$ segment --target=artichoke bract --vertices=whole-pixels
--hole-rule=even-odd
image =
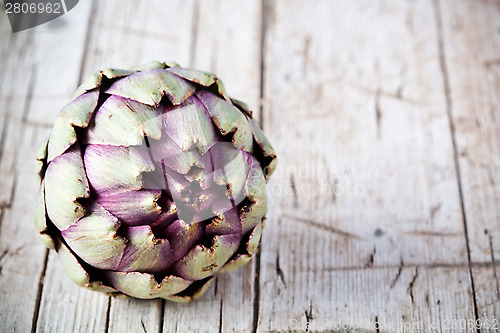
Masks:
[[[180,67],[174,63],[154,62],[135,70],[107,69],[92,75],[79,87],[72,101],[64,107],[56,119],[51,135],[38,151],[37,170],[40,177],[40,190],[35,211],[35,225],[45,245],[56,251],[69,277],[80,286],[114,295],[122,294],[142,299],[159,298],[181,302],[189,301],[202,295],[216,275],[233,270],[247,263],[255,252],[259,243],[267,209],[265,185],[276,165],[275,152],[245,104],[228,96],[221,81],[213,74]]]

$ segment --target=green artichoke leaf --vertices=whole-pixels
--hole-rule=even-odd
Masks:
[[[247,120],[243,113],[236,107],[227,101],[226,101],[207,91],[198,91],[195,95],[200,99],[211,116],[213,121],[223,135],[227,135],[229,133],[234,133],[232,140],[234,146],[239,149],[249,152],[251,152],[253,143],[252,132]]]
[[[153,106],[158,106],[163,95],[167,96],[173,105],[180,105],[195,92],[195,86],[189,82],[164,69],[153,68],[138,72],[122,78],[114,82],[105,92],[108,93],[135,100],[141,103]]]
[[[137,272],[123,272],[107,271],[106,276],[112,285],[118,290],[127,295],[138,298],[143,299],[164,298],[178,293],[189,287],[192,282],[176,276],[166,276],[159,284],[152,274]]]
[[[34,167],[35,171],[39,178],[40,182],[42,182],[46,168],[47,164],[48,144],[49,137],[47,137],[39,147],[36,154],[36,159]]]
[[[216,77],[214,74],[207,72],[200,71],[191,69],[178,67],[170,68],[169,67],[168,71],[173,73],[180,77],[189,81],[194,82],[203,86],[208,87],[215,83]]]
[[[59,230],[64,230],[74,223],[80,218],[85,215],[85,210],[81,203],[76,200],[80,198],[88,198],[90,194],[89,185],[84,168],[79,145],[76,144],[64,154],[56,158],[48,165],[45,177],[45,197],[47,214],[50,219]]]
[[[89,273],[85,270],[67,246],[63,243],[59,241],[57,249],[57,253],[63,266],[64,270],[73,282],[78,285],[89,289],[106,293],[113,294],[117,292],[117,290],[109,286],[104,285],[101,281],[91,281]]]
[[[114,270],[118,268],[127,244],[127,240],[122,237],[117,235],[117,231],[120,226],[120,221],[97,203],[90,204],[88,215],[82,218],[65,230],[61,231],[62,236],[71,250],[77,254],[83,261],[99,269]]]
[[[77,141],[77,137],[74,126],[82,127],[83,128],[87,127],[94,111],[97,105],[99,94],[97,90],[94,90],[78,97],[64,107],[56,119],[53,130],[50,137],[48,145],[48,161],[51,161],[62,154]]]
[[[120,146],[141,145],[144,141],[144,136],[156,140],[160,139],[162,135],[162,109],[150,106],[128,99],[113,95],[108,98],[96,112],[88,128],[87,134],[82,140],[83,143],[97,144],[104,144]]]
[[[155,61],[151,61],[151,62],[144,64],[141,65],[134,69],[138,71],[141,71],[149,69],[164,69],[167,67],[165,63],[163,62]]]
[[[165,299],[171,301],[179,303],[187,303],[197,299],[203,295],[208,289],[214,281],[216,277],[213,277],[206,280],[196,291],[189,295],[181,295],[184,293],[180,293],[180,295],[176,295],[165,297]]]
[[[244,192],[245,196],[251,201],[251,204],[242,208],[240,213],[240,217],[243,225],[243,234],[245,234],[256,226],[262,219],[267,211],[267,200],[264,175],[260,165],[254,156],[251,156],[252,161],[246,182],[245,181]]]
[[[205,87],[209,87],[215,84],[218,92],[226,101],[231,102],[232,100],[227,93],[223,83],[217,76],[211,73],[207,72],[201,71],[185,68],[177,67],[179,68],[170,68],[169,71],[177,75],[182,78],[187,80],[201,85]]]
[[[176,62],[174,61],[167,61],[162,64],[165,64],[166,68],[179,67],[181,66]]]
[[[240,243],[241,238],[241,234],[230,234],[226,235],[218,235],[214,237],[211,247],[208,248],[203,245],[198,244],[181,259],[172,266],[173,270],[175,274],[189,280],[200,280],[212,275],[218,271],[232,256],[238,248]]]
[[[47,230],[47,221],[45,203],[45,184],[42,180],[37,198],[35,207],[34,212],[34,223],[35,227],[38,232],[40,238],[45,246],[50,249],[55,249],[55,242],[53,238],[49,234],[45,233]]]
[[[228,94],[226,90],[225,86],[222,81],[218,78],[216,78],[216,83],[218,90],[219,93],[227,102],[231,102],[231,99]]]
[[[269,159],[268,165],[264,165],[264,174],[267,182],[274,171],[277,165],[277,159],[276,154],[268,139],[260,128],[252,119],[248,118],[253,135],[254,138],[258,145],[261,149],[264,156]]]
[[[252,112],[247,104],[244,102],[234,98],[231,98],[231,102],[239,109],[243,112],[247,114],[251,119],[252,116]]]
[[[78,87],[72,99],[74,99],[83,94],[98,87],[100,87],[104,76],[109,79],[113,79],[129,75],[135,72],[130,70],[112,69],[106,69],[99,72],[91,74],[88,78],[84,80],[82,84]]]
[[[216,184],[229,186],[228,191],[228,196],[234,199],[232,200],[238,201],[242,192],[245,183],[248,170],[248,166],[247,161],[248,157],[248,153],[239,150],[232,147],[230,143],[220,142],[215,145],[211,151],[213,160],[215,165],[213,176],[213,180]]]
[[[263,226],[263,221],[262,223],[257,224],[250,235],[245,247],[247,253],[243,254],[238,254],[233,258],[226,263],[216,274],[223,274],[232,271],[241,267],[247,264],[251,259],[257,250],[260,240],[262,232]]]
[[[242,229],[242,224],[238,215],[236,208],[226,209],[222,210],[217,213],[217,217],[213,219],[211,223],[206,226],[206,234],[218,234],[222,235],[224,234],[241,233]]]

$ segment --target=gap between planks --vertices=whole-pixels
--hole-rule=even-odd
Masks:
[[[48,263],[49,249],[46,249],[46,253],[44,261],[42,268],[42,272],[40,276],[39,283],[38,291],[36,299],[32,323],[31,332],[35,333],[36,331],[39,315],[41,302],[42,298],[43,288],[46,271]],[[76,82],[76,86],[78,86],[82,80],[83,76],[83,72],[85,59],[85,55],[87,51],[89,43],[92,18],[94,14],[96,9],[95,2],[92,0],[88,0],[91,2],[91,6],[89,18],[87,24],[86,35],[84,40],[84,44],[82,62],[81,61],[78,77],[78,82]],[[109,297],[108,302],[108,311],[106,315],[106,332],[108,329],[109,319],[110,299]],[[22,118],[25,124],[29,124],[27,117],[27,112],[25,111]],[[28,95],[28,106],[25,110],[29,110],[29,104],[31,100],[32,93],[30,92]],[[32,77],[30,80],[30,85],[31,91],[34,87],[34,81],[35,81]],[[48,126],[52,128],[52,125]],[[45,124],[43,124],[45,128]]]

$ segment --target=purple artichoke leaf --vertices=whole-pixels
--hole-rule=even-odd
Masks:
[[[139,146],[121,146],[101,145],[93,144],[86,147],[84,155],[84,161],[89,181],[98,194],[111,191],[122,191],[139,190],[143,188],[142,175],[143,172],[147,172],[154,171],[155,167],[149,156],[147,147]]]
[[[105,192],[100,195],[96,195],[95,200],[104,208],[122,221],[126,226],[133,226],[149,224],[156,220],[162,212],[162,209],[158,203],[158,201],[162,193],[161,190],[143,190],[118,192]]]
[[[130,272],[134,271],[152,273],[159,273],[164,271],[171,266],[174,260],[170,243],[167,239],[156,238],[149,225],[142,225],[127,228],[124,237],[128,242],[117,268],[114,270],[125,272]]]
[[[201,155],[205,155],[208,150],[218,141],[216,131],[211,119],[204,106],[195,96],[189,98],[183,103],[176,108],[167,107],[164,116],[164,132],[184,151],[188,151],[196,148]]]

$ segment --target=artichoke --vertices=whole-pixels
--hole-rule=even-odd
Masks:
[[[94,74],[82,83],[71,102],[64,107],[56,119],[50,137],[39,149],[36,162],[41,184],[35,212],[35,225],[44,244],[57,252],[67,274],[78,285],[113,295],[126,295],[142,299],[159,298],[181,302],[189,301],[202,295],[216,275],[233,270],[247,263],[255,252],[259,243],[267,206],[265,184],[276,165],[276,154],[245,104],[228,96],[221,81],[213,74],[180,67],[174,63],[154,62],[135,70],[107,69]]]

